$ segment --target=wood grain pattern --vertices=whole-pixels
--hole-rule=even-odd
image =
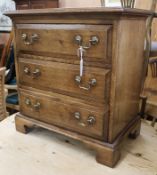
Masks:
[[[117,135],[120,131],[126,125],[137,115],[138,111],[138,107],[140,95],[142,75],[143,71],[144,59],[143,60],[144,41],[145,33],[146,29],[141,26],[145,26],[145,20],[139,20],[129,21],[125,19],[118,22],[118,28],[116,38],[116,43],[115,53],[113,61],[112,78],[111,87],[112,85],[110,111],[111,111],[110,115],[110,125],[111,131],[110,129],[109,138],[110,142],[113,142]],[[138,39],[141,38],[141,40]]]
[[[117,15],[121,15],[125,16],[126,15],[127,17],[132,16],[136,16],[134,17],[140,16],[142,17],[151,15],[152,13],[151,11],[147,10],[139,9],[121,8],[110,8],[100,7],[102,8],[96,7],[94,7],[90,8],[60,8],[52,9],[28,10],[23,10],[11,11],[4,14],[13,18],[14,17],[20,17],[22,13],[23,16],[29,16],[33,14],[34,15],[41,15],[62,14],[66,15],[70,14],[81,15],[85,13],[91,15],[89,14],[97,13],[96,16],[99,15],[106,14],[111,15],[111,16],[116,14]]]
[[[110,62],[106,59],[109,57],[109,48],[111,43],[109,42],[108,42],[110,35],[109,37],[109,32],[111,28],[111,26],[107,25],[106,26],[96,25],[77,25],[79,24],[71,25],[63,25],[61,24],[57,25],[53,24],[53,25],[46,24],[40,25],[42,24],[28,25],[22,25],[18,24],[17,27],[17,39],[16,37],[17,44],[19,48],[19,51],[26,51],[24,52],[30,51],[44,53],[48,54],[51,53],[51,56],[55,57],[58,55],[63,57],[67,55],[75,57],[75,59],[80,59],[78,58],[77,57],[77,51],[79,47],[75,40],[76,35],[80,35],[82,38],[82,44],[83,46],[87,46],[90,44],[89,40],[91,40],[91,36],[97,36],[99,40],[98,44],[92,46],[84,52],[84,59],[88,61],[103,61]],[[33,44],[29,45],[25,45],[21,37],[24,33],[28,35],[30,38],[32,34],[36,34],[39,36],[39,40],[35,41]]]
[[[41,121],[51,124],[59,126],[64,128],[68,128],[68,130],[70,130],[78,132],[88,136],[94,137],[103,140],[107,140],[108,120],[108,114],[106,113],[107,109],[101,107],[86,105],[88,104],[80,103],[82,102],[73,98],[69,98],[67,101],[63,95],[61,98],[57,96],[57,94],[49,96],[47,95],[43,95],[43,93],[32,92],[23,90],[20,90],[20,111],[22,114]],[[95,123],[93,124],[89,124],[87,120],[90,116],[94,116],[95,118]],[[79,120],[75,118],[75,112],[79,112],[81,117]],[[38,104],[36,103],[40,103],[40,106],[38,110],[35,109],[33,105]],[[26,100],[30,99],[31,104],[29,105],[26,104]]]
[[[62,94],[70,94],[70,96],[76,96],[80,98],[89,98],[98,101],[106,102],[108,101],[107,96],[108,98],[108,94],[106,92],[108,86],[110,86],[108,79],[110,79],[110,70],[97,68],[87,67],[84,66],[84,76],[83,76],[81,85],[84,86],[88,86],[88,84],[93,77],[97,80],[96,85],[92,87],[88,90],[80,89],[80,88],[77,82],[76,84],[75,77],[80,74],[79,69],[79,65],[65,64],[63,63],[43,61],[40,60],[26,59],[19,58],[19,70],[20,84],[30,86],[39,89],[47,90],[52,91],[52,90],[62,92]],[[33,77],[32,72],[36,70],[37,69],[41,70],[40,71],[40,75],[38,77],[34,78]],[[27,68],[28,68],[30,72],[31,73],[27,74],[23,71]]]

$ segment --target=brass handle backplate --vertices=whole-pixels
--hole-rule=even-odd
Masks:
[[[28,98],[25,99],[25,103],[27,106],[31,106],[31,100]]]
[[[87,120],[88,124],[90,125],[94,125],[96,121],[95,117],[93,116],[89,116]]]
[[[76,118],[74,119],[80,120],[81,118],[81,114],[79,112],[75,112],[74,117]]]
[[[35,102],[37,103],[33,105],[33,107],[35,111],[39,111],[41,107],[41,106],[40,102]]]
[[[80,89],[83,89],[89,91],[91,88],[92,87],[96,86],[97,82],[98,81],[94,78],[90,79],[89,82],[84,85],[82,85],[82,78],[81,77],[77,75],[76,77],[75,75],[75,81],[78,85]]]
[[[36,70],[32,72],[32,77],[35,78],[39,77],[41,74],[40,70],[38,69],[34,69]]]
[[[30,69],[28,67],[24,67],[24,73],[28,75],[30,74]]]
[[[39,35],[37,34],[32,34],[29,38],[28,34],[24,33],[22,33],[21,37],[25,45],[31,45],[35,42],[39,40]]]

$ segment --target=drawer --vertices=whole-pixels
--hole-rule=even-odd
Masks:
[[[35,0],[31,1],[30,5],[31,7],[31,9],[35,9],[50,8],[57,8],[58,6],[58,0],[38,0],[34,1]]]
[[[82,46],[84,49],[84,60],[87,61],[109,62],[111,55],[111,25],[80,25],[76,24],[72,25],[64,25],[60,24],[56,25],[52,24],[17,24],[16,35],[17,49],[23,52],[36,54],[37,55],[44,55],[56,57],[63,57],[66,59],[70,59],[79,60],[79,57],[77,55],[79,47]]]
[[[16,9],[19,10],[29,9],[30,8],[30,4],[28,0],[24,0],[21,2],[22,1],[17,1],[16,4]]]
[[[52,91],[80,98],[89,98],[95,100],[100,100],[103,102],[107,100],[108,100],[109,93],[108,91],[110,84],[110,70],[100,68],[96,68],[84,66],[84,70],[82,78],[80,79],[79,75],[80,71],[79,70],[80,66],[79,65],[75,65],[56,62],[47,61],[31,59],[19,58],[19,80],[21,85],[27,86],[39,89],[48,91]]]
[[[103,140],[107,140],[107,131],[108,123],[107,114],[103,106],[96,107],[96,105],[92,106],[85,104],[84,101],[73,98],[59,94],[51,93],[51,95],[46,95],[42,93],[25,90],[19,90],[20,102],[20,113],[27,116],[49,124],[52,124],[73,131],[89,136]]]

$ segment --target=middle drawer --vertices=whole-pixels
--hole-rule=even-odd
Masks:
[[[19,76],[20,84],[23,85],[39,89],[48,91],[52,91],[71,96],[74,96],[80,98],[88,98],[86,97],[96,100],[100,100],[104,103],[108,95],[108,88],[110,84],[109,81],[110,80],[109,75],[110,70],[99,68],[88,67],[84,67],[84,71],[82,77],[79,76],[79,65],[75,65],[55,62],[49,61],[37,60],[33,59],[19,58]]]

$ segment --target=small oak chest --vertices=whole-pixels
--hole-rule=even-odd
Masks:
[[[15,39],[15,44],[16,66],[18,85],[18,90],[20,101],[20,111],[16,117],[16,129],[21,132],[26,133],[35,125],[45,128],[83,142],[87,146],[96,151],[96,158],[98,162],[112,167],[116,164],[120,157],[120,150],[122,141],[127,135],[138,136],[140,129],[140,118],[138,115],[139,101],[144,61],[143,57],[144,43],[146,28],[146,19],[152,12],[134,9],[108,8],[86,8],[84,9],[58,9],[28,10],[18,11],[7,13],[13,20]]]

